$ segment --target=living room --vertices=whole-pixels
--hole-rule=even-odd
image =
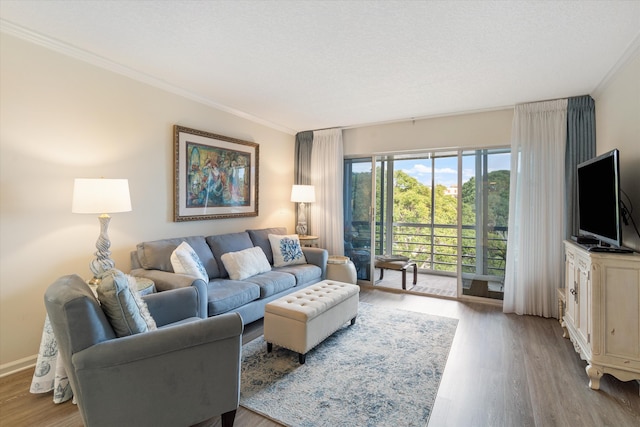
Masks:
[[[82,177],[129,178],[132,212],[114,214],[109,231],[114,264],[126,272],[130,267],[129,253],[140,242],[179,236],[218,234],[254,228],[283,226],[294,232],[296,209],[289,199],[295,171],[295,133],[309,128],[292,129],[236,111],[221,101],[217,104],[203,97],[198,98],[143,75],[133,75],[100,58],[30,30],[8,25],[3,14],[1,41],[0,116],[1,232],[0,279],[0,375],[12,373],[34,365],[46,315],[42,299],[45,289],[58,277],[72,273],[90,277],[88,265],[95,251],[98,224],[94,215],[78,215],[70,212],[74,178]],[[259,215],[255,217],[205,221],[173,222],[174,161],[173,126],[177,124],[260,144]],[[335,122],[328,126],[343,126],[344,157],[451,147],[465,148],[510,146],[514,104],[482,110],[462,110],[424,116],[386,117],[367,124]],[[600,64],[601,77],[596,85],[560,96],[592,95],[596,104],[597,154],[617,148],[621,151],[621,187],[629,194],[634,206],[640,206],[640,148],[640,39],[636,30],[635,38],[625,39],[615,60]],[[640,252],[640,239],[629,225],[624,227],[624,245]],[[457,312],[456,301],[436,302],[443,305],[440,314]],[[548,99],[544,95],[531,99],[517,99],[514,103]],[[555,332],[561,334],[559,323],[554,322]],[[586,387],[586,376],[579,381]],[[412,299],[407,305],[419,305]]]

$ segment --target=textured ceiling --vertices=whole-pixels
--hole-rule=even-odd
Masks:
[[[54,1],[0,1],[1,31],[25,38],[113,70],[290,133],[303,130],[349,126],[494,109],[532,101],[592,93],[614,68],[640,45],[640,1],[332,1]]]

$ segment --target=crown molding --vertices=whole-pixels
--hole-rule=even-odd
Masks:
[[[615,75],[628,63],[633,59],[640,55],[640,31],[629,45],[623,54],[592,92],[592,97],[595,99],[600,96],[605,89],[612,81]]]
[[[269,121],[219,103],[179,87],[170,84],[152,76],[122,65],[100,56],[60,41],[30,30],[0,18],[0,32],[19,38],[76,59],[124,76],[199,103],[222,111],[287,134],[295,135],[296,131],[287,127],[273,123]]]

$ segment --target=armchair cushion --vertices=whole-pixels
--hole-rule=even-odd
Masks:
[[[122,337],[157,329],[155,321],[150,314],[146,304],[139,296],[135,289],[135,278],[127,275],[116,269],[112,269],[105,272],[100,276],[101,281],[97,289],[98,299],[117,336]]]

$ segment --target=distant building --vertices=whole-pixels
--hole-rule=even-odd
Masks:
[[[444,194],[446,195],[450,195],[455,196],[457,197],[458,193],[458,186],[455,184],[450,186],[445,190]]]

